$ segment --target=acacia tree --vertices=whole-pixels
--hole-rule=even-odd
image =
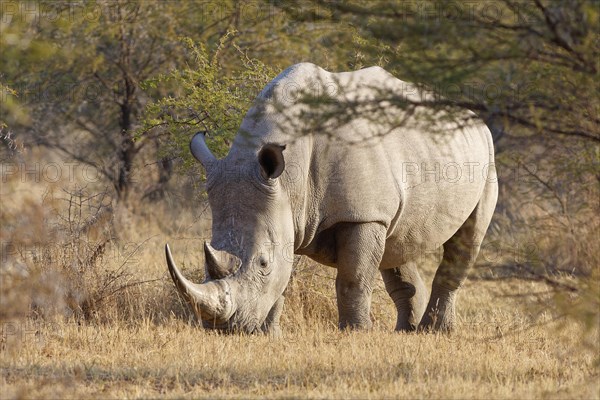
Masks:
[[[378,64],[402,79],[420,84],[436,93],[438,98],[425,104],[432,107],[460,106],[471,109],[505,126],[518,125],[531,131],[586,139],[594,143],[600,142],[597,95],[600,48],[598,41],[600,12],[593,2],[582,0],[559,2],[499,0],[475,2],[441,2],[433,1],[411,2],[380,1],[376,2],[360,1],[340,2],[316,1],[307,9],[289,8],[290,13],[300,20],[323,20],[355,27],[355,44],[363,64]],[[510,129],[503,129],[501,133],[510,134]]]
[[[61,2],[35,2],[34,7],[26,2],[14,2],[15,7],[3,8],[3,31],[11,35],[3,35],[2,79],[19,94],[2,105],[19,104],[18,110],[26,113],[28,118],[18,118],[14,107],[2,109],[8,114],[6,121],[14,131],[30,144],[37,144],[58,150],[70,158],[95,167],[114,188],[117,200],[128,199],[137,180],[134,174],[139,170],[134,167],[141,154],[155,153],[158,144],[159,130],[137,136],[141,113],[148,101],[175,93],[174,87],[147,85],[143,90],[141,85],[173,70],[185,68],[188,53],[180,38],[187,37],[209,49],[215,49],[228,31],[237,31],[239,45],[249,49],[254,57],[283,65],[301,60],[319,45],[316,39],[320,33],[315,27],[307,28],[302,24],[286,23],[288,16],[268,2],[206,1],[180,2],[118,1]],[[219,62],[221,75],[244,67],[230,40],[221,44]],[[151,185],[149,190],[155,192],[169,179],[172,169],[170,160],[166,157],[157,164],[160,168],[157,185]],[[29,53],[22,53],[22,44],[26,41],[31,44]]]
[[[29,135],[28,142],[59,150],[73,159],[96,167],[114,187],[118,199],[125,199],[129,193],[134,159],[141,149],[132,140],[132,130],[144,98],[139,88],[139,81],[155,73],[158,69],[172,67],[176,61],[175,32],[164,30],[160,32],[146,21],[167,23],[173,16],[173,9],[169,14],[160,3],[141,4],[120,2],[89,3],[41,2],[29,11],[34,13],[26,28],[31,40],[51,49],[41,60],[18,57],[4,60],[8,79],[13,82],[20,95],[17,99],[28,112],[28,124],[11,123],[15,130]],[[17,8],[13,23],[17,23],[22,16]]]

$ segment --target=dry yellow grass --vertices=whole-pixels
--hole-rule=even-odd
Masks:
[[[53,323],[29,322],[20,338],[4,349],[1,363],[1,398],[146,398],[151,397],[184,398],[280,398],[284,397],[335,398],[599,398],[598,369],[594,364],[593,354],[582,351],[578,343],[579,333],[575,327],[559,330],[550,323],[543,323],[547,316],[542,315],[534,324],[525,304],[516,300],[500,301],[493,293],[498,290],[540,290],[539,284],[472,282],[464,290],[461,303],[461,327],[455,335],[400,334],[378,328],[371,332],[343,333],[326,324],[318,323],[300,327],[285,326],[286,336],[281,341],[259,336],[224,336],[205,331],[175,318],[157,324],[147,320],[101,324]]]
[[[289,288],[286,310],[282,319],[284,338],[277,340],[262,336],[220,335],[197,326],[179,298],[166,271],[162,245],[170,241],[186,274],[196,280],[202,259],[200,237],[209,234],[206,218],[181,209],[172,220],[167,207],[155,205],[133,214],[118,210],[121,238],[112,240],[99,258],[90,261],[85,252],[78,252],[81,265],[73,261],[73,252],[58,244],[73,238],[54,236],[50,252],[32,262],[30,281],[1,279],[0,399],[27,398],[458,398],[600,398],[597,328],[584,335],[583,328],[563,318],[559,319],[546,283],[513,279],[468,281],[458,299],[459,327],[453,335],[393,333],[395,311],[380,282],[375,292],[373,308],[374,329],[369,332],[339,332],[336,328],[336,313],[332,270],[303,260]],[[35,201],[40,192],[29,191],[16,200],[3,198],[3,218],[17,218],[28,196]],[[85,307],[84,311],[66,317],[60,311],[52,317],[41,312],[53,299],[62,300],[61,296],[70,299],[65,308]],[[18,302],[15,290],[22,292],[21,301],[37,300],[36,316],[9,313]],[[71,290],[70,296],[56,288],[42,301],[39,291],[50,286]],[[10,189],[17,193],[29,186],[14,181]],[[161,219],[153,216],[160,213],[168,214]],[[425,272],[430,282],[432,269]]]

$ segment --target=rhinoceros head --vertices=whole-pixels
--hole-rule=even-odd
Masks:
[[[166,253],[170,273],[179,291],[202,321],[205,327],[227,330],[236,330],[251,333],[265,329],[265,322],[269,313],[283,293],[291,274],[293,260],[291,246],[294,239],[293,221],[289,199],[279,179],[285,167],[283,151],[286,147],[276,144],[265,144],[252,156],[242,161],[228,157],[218,161],[206,146],[203,133],[195,135],[190,144],[191,152],[203,165],[207,172],[207,193],[212,212],[212,243],[204,243],[206,278],[203,284],[195,284],[187,280],[176,267],[167,244]]]

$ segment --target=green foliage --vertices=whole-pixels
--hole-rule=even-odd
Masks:
[[[68,158],[93,166],[102,174],[106,184],[113,185],[117,199],[125,199],[142,177],[136,174],[140,159],[146,156],[155,157],[161,135],[142,135],[144,140],[134,141],[134,134],[140,132],[142,114],[147,103],[169,96],[178,96],[177,90],[164,85],[153,87],[151,82],[174,71],[187,69],[191,51],[181,45],[180,37],[188,37],[205,51],[215,52],[218,47],[218,63],[208,67],[214,60],[206,60],[205,74],[220,74],[217,80],[207,75],[198,78],[218,86],[213,88],[219,94],[225,86],[236,87],[240,94],[227,94],[233,102],[230,109],[207,88],[208,109],[225,109],[224,115],[211,114],[212,121],[203,122],[219,132],[234,131],[230,116],[238,112],[239,100],[254,89],[264,77],[252,75],[254,58],[279,69],[308,58],[320,64],[334,66],[347,49],[332,46],[330,38],[342,35],[328,29],[328,24],[304,24],[295,22],[273,2],[265,1],[240,2],[235,0],[159,1],[97,0],[80,2],[60,1],[12,1],[3,6],[0,26],[2,54],[0,58],[0,83],[16,91],[19,97],[4,94],[0,104],[1,118],[27,145],[41,145],[58,151]],[[162,160],[156,164],[159,169],[157,186],[164,186],[171,176],[171,164]],[[235,41],[251,55],[243,58],[233,41],[221,39],[229,31],[239,32]],[[245,80],[237,85],[224,82],[231,73]],[[215,143],[222,151],[226,141],[220,139],[222,144]],[[180,78],[192,81],[194,76]],[[157,189],[156,185],[140,185]],[[141,82],[147,82],[143,91]]]
[[[0,131],[7,127],[7,124],[4,120],[5,116],[8,112],[12,112],[13,114],[17,114],[14,109],[16,108],[15,100],[17,96],[17,92],[9,87],[5,85],[0,82],[0,95],[2,99],[0,103]]]
[[[275,75],[274,70],[258,60],[249,57],[241,48],[233,44],[237,52],[240,68],[233,71],[226,71],[219,60],[224,48],[232,40],[233,32],[228,32],[220,41],[219,45],[212,53],[201,43],[196,43],[190,38],[183,39],[188,55],[188,61],[185,68],[176,70],[148,81],[144,85],[145,89],[165,87],[170,89],[168,95],[156,101],[148,103],[137,135],[138,141],[157,134],[162,136],[163,154],[181,157],[186,167],[190,166],[193,161],[188,149],[189,141],[196,131],[208,131],[207,141],[208,145],[217,157],[226,155],[239,126],[253,99]]]

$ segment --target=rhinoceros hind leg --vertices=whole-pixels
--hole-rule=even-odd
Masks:
[[[419,330],[451,332],[455,324],[455,302],[457,293],[467,277],[469,271],[476,259],[484,236],[491,220],[497,199],[497,185],[493,182],[488,182],[481,199],[469,217],[453,236],[443,245],[444,253],[442,261],[438,268],[432,284],[432,291],[428,305],[419,326]]]
[[[384,251],[386,229],[381,223],[369,223],[353,224],[347,223],[336,228],[335,235],[338,274],[336,278],[336,289],[339,317],[339,329],[369,329],[372,325],[370,318],[371,297],[377,273]]]
[[[386,289],[388,293],[394,302],[398,313],[395,331],[415,331],[424,313],[427,302],[427,291],[419,273],[416,263],[410,262],[396,268],[383,270],[381,272]]]
[[[420,324],[419,328],[426,331],[441,331],[450,332],[455,326],[455,302],[457,293],[465,280],[479,250],[479,245],[472,242],[473,218],[471,217],[467,221],[451,239],[444,244],[444,256],[433,280],[431,296]]]

